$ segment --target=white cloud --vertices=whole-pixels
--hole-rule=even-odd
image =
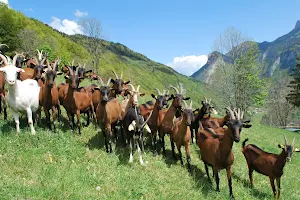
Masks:
[[[172,62],[167,64],[167,66],[169,66],[176,70],[178,72],[185,75],[189,76],[191,75],[202,67],[207,63],[208,59],[209,58],[205,55],[198,55],[200,56],[193,55],[189,55],[191,56],[186,56],[174,57]]]
[[[74,21],[66,19],[62,20],[56,17],[52,17],[52,20],[50,24],[49,24],[52,28],[56,29],[61,32],[65,33],[69,35],[77,34],[82,34],[82,27]]]
[[[0,2],[2,2],[8,5],[8,3],[9,5],[8,0],[0,0]]]
[[[88,12],[82,12],[78,9],[77,8],[74,14],[76,17],[83,17],[88,15]]]

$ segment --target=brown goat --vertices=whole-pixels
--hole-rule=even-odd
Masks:
[[[40,104],[43,108],[45,113],[46,119],[47,124],[50,130],[52,130],[50,118],[50,114],[49,110],[52,109],[52,120],[54,128],[54,130],[56,129],[55,125],[56,117],[56,107],[58,110],[58,115],[60,112],[60,103],[58,97],[58,91],[55,85],[55,79],[56,75],[59,75],[63,73],[61,72],[56,72],[56,62],[53,69],[50,66],[48,62],[47,64],[48,66],[48,70],[45,76],[45,83],[41,86],[39,96],[39,100]]]
[[[125,97],[126,95],[126,90],[129,88],[127,87],[130,82],[131,81],[128,81],[124,82],[123,77],[123,73],[121,73],[120,78],[115,71],[113,71],[114,75],[115,75],[116,79],[111,79],[111,81],[113,84],[112,88],[114,93],[116,94],[114,95],[122,95],[120,96]]]
[[[186,99],[183,95],[185,94],[185,89],[183,89],[183,85],[179,83],[178,88],[177,88],[173,86],[168,87],[171,88],[175,90],[176,94],[174,96],[173,93],[169,99],[169,100],[173,100],[162,121],[160,128],[159,134],[160,140],[162,147],[163,152],[165,155],[165,143],[164,138],[165,134],[170,134],[174,124],[173,120],[178,109],[181,109],[181,105],[183,100],[189,100],[190,98],[191,97],[186,97]]]
[[[78,77],[78,72],[77,68],[75,73],[71,68],[69,68],[70,76],[66,75],[65,78],[67,82],[66,86],[62,89],[66,90],[66,94],[64,96],[63,101],[62,103],[67,112],[71,127],[73,132],[74,132],[74,116],[76,113],[77,119],[77,125],[79,133],[80,135],[81,133],[80,114],[85,113],[91,111],[94,117],[95,120],[96,118],[92,101],[92,97],[91,93],[90,93],[85,90],[81,92],[77,91],[80,79],[82,79]]]
[[[160,92],[159,89],[155,88],[157,91],[158,92],[158,96],[157,97],[153,94],[150,95],[155,99],[156,99],[153,110],[152,114],[148,122],[151,132],[152,145],[153,149],[153,156],[156,156],[157,154],[156,139],[157,135],[157,131],[161,129],[160,128],[161,124],[166,112],[162,110],[164,106],[168,104],[169,97],[167,96],[165,89],[163,93]]]
[[[150,114],[154,107],[154,102],[152,101],[146,101],[148,102],[139,105],[139,107],[142,117],[143,115],[144,120],[146,120]]]
[[[240,142],[240,134],[242,130],[242,127],[250,129],[251,125],[247,124],[243,121],[243,113],[244,112],[240,113],[240,108],[236,114],[236,118],[233,112],[229,107],[228,109],[231,115],[231,120],[227,124],[228,128],[219,128],[214,130],[210,129],[201,130],[197,135],[198,139],[198,146],[200,149],[201,158],[204,163],[207,176],[209,179],[208,166],[212,166],[215,177],[216,185],[216,190],[219,191],[219,170],[226,169],[227,173],[228,182],[230,195],[233,199],[232,185],[232,181],[231,176],[232,175],[231,168],[234,161],[234,156],[232,150],[233,142]]]
[[[111,79],[110,78],[105,86],[104,84],[101,78],[99,78],[101,86],[100,88],[94,88],[100,90],[99,94],[101,99],[97,107],[96,111],[96,115],[97,121],[102,131],[105,141],[106,150],[107,154],[108,152],[112,153],[112,143],[111,139],[112,137],[112,130],[122,119],[122,111],[121,106],[117,98],[111,97],[110,98],[111,89],[109,85],[111,81]]]
[[[283,150],[279,155],[277,154],[269,153],[264,151],[255,145],[253,144],[248,144],[246,147],[245,145],[248,140],[248,137],[242,144],[242,151],[246,159],[249,171],[249,177],[252,188],[253,186],[253,172],[254,170],[261,174],[269,177],[271,186],[273,191],[274,199],[276,199],[276,188],[274,182],[276,179],[278,194],[277,199],[281,198],[280,197],[280,188],[281,190],[280,181],[281,177],[283,174],[283,169],[287,161],[291,161],[291,159],[293,152],[300,152],[300,150],[294,147],[294,143],[295,137],[292,143],[293,144],[289,145],[287,140],[285,136],[284,137],[285,141],[285,145],[279,145],[277,146]]]
[[[183,165],[182,155],[181,150],[181,146],[184,146],[185,148],[188,166],[188,170],[191,171],[191,167],[190,162],[191,161],[190,154],[190,145],[191,133],[190,126],[193,119],[192,104],[192,100],[189,107],[185,101],[184,100],[185,107],[182,112],[182,116],[181,119],[179,118],[176,120],[170,135],[170,139],[172,148],[172,153],[174,158],[175,156],[175,149],[174,142],[175,142],[177,149],[179,153],[181,165]]]

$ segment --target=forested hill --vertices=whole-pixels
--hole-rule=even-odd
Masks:
[[[114,70],[119,74],[123,71],[123,78],[130,80],[132,84],[136,85],[141,84],[141,91],[146,93],[149,98],[151,93],[155,92],[154,88],[158,88],[161,90],[171,84],[176,84],[181,81],[187,90],[187,95],[191,97],[195,105],[199,105],[204,95],[218,101],[212,92],[207,90],[204,83],[178,73],[171,68],[162,64],[153,61],[141,54],[133,51],[121,44],[102,40],[98,40],[101,44],[101,59],[98,67],[100,75],[106,80],[113,75],[112,70]],[[91,68],[91,57],[83,44],[90,39],[82,35],[76,35],[70,36],[59,32],[53,29],[49,26],[35,19],[29,18],[20,13],[6,7],[8,6],[0,5],[0,43],[8,44],[9,48],[5,51],[7,55],[12,55],[15,50],[21,52],[25,50],[33,55],[36,48],[48,50],[50,59],[53,59],[58,57],[62,58],[62,63],[66,63],[74,58],[76,62],[87,63],[87,68]]]

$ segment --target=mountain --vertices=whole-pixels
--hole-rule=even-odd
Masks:
[[[300,51],[300,21],[297,21],[295,27],[287,34],[282,36],[271,42],[264,41],[264,42],[258,44],[259,49],[261,53],[261,60],[264,77],[272,77],[275,70],[283,69],[291,72],[294,67],[295,67],[296,63],[296,58]],[[205,65],[191,76],[192,77],[198,80],[202,80],[208,82],[211,76],[216,68],[216,60],[214,56],[209,56],[208,63]],[[217,55],[219,61],[230,62],[230,58],[223,55],[224,60],[221,59],[222,57],[220,53],[213,52],[213,53],[209,55]]]
[[[190,77],[179,74],[173,69],[167,66],[151,60],[145,56],[132,50],[121,44],[99,39],[97,42],[101,43],[101,57],[98,71],[104,82],[110,77],[114,77],[112,70],[116,71],[118,75],[123,71],[123,79],[130,80],[134,86],[141,85],[140,91],[146,93],[145,97],[141,99],[142,101],[153,100],[150,94],[152,93],[156,94],[155,88],[163,89],[167,87],[171,84],[176,86],[179,82],[183,83],[184,87],[187,91],[187,96],[190,96],[193,101],[194,108],[200,105],[205,96],[214,100],[216,105],[220,105],[220,101],[212,91],[206,89],[206,84],[201,81],[196,80]],[[58,57],[62,58],[62,63],[66,64],[74,58],[76,62],[87,63],[87,68],[91,68],[91,57],[85,47],[85,40],[91,39],[82,35],[66,35],[35,19],[29,18],[20,12],[17,12],[0,3],[0,43],[5,43],[10,47],[4,52],[8,55],[13,55],[15,51],[21,52],[25,50],[19,47],[23,39],[30,40],[30,49],[34,52],[36,48],[47,50],[50,58],[54,59]],[[59,82],[64,81],[62,77],[57,80]],[[83,84],[91,84],[87,81],[84,81]],[[30,36],[26,38],[24,32]]]

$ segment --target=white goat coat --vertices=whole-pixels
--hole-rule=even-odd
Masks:
[[[36,80],[28,79],[27,79],[23,81],[17,80],[16,81],[15,85],[12,85],[12,86],[8,84],[8,91],[7,100],[8,104],[13,111],[22,113],[26,113],[27,109],[30,108],[34,113],[39,107],[39,96],[40,88]]]

